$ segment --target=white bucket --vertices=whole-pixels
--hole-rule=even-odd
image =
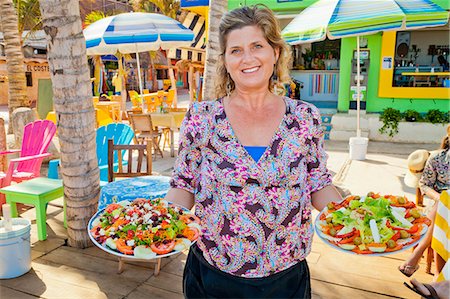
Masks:
[[[22,275],[28,272],[31,268],[31,259],[30,236],[31,223],[28,219],[18,218],[12,218],[12,230],[7,232],[4,227],[5,221],[0,219],[0,279],[14,278]]]
[[[353,160],[365,160],[366,158],[367,149],[368,145],[368,138],[364,137],[351,137],[349,141],[350,151],[350,159]]]

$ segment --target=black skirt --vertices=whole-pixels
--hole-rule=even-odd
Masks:
[[[185,298],[289,298],[311,298],[310,274],[306,259],[289,268],[281,272],[262,278],[245,278],[231,275],[220,270],[210,265],[204,258],[200,249],[194,244],[191,248],[188,255],[183,275],[183,291]]]

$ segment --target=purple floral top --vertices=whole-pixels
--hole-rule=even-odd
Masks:
[[[429,157],[427,161],[423,172],[419,181],[419,185],[421,190],[424,195],[431,189],[439,193],[450,188],[450,156],[449,149],[445,150],[440,150],[434,153]]]
[[[225,113],[222,100],[194,103],[188,112],[181,127],[179,154],[175,166],[171,183],[172,187],[187,190],[195,195],[195,213],[201,220],[202,229],[198,244],[206,260],[215,267],[232,275],[250,278],[267,276],[281,271],[306,258],[310,251],[313,233],[311,218],[311,193],[331,184],[331,177],[326,167],[327,155],[323,148],[323,133],[317,108],[307,103],[285,98],[287,109],[282,121],[270,144],[257,163],[253,159],[239,142],[234,133]]]

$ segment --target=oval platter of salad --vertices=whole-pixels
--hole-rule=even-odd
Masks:
[[[350,196],[340,203],[329,203],[325,209],[316,217],[315,226],[316,232],[325,243],[335,248],[352,254],[383,255],[395,253],[410,248],[419,242],[426,232],[432,221],[424,216],[414,203],[403,196],[387,195],[383,196],[370,192],[366,197]]]
[[[178,253],[190,247],[197,239],[201,230],[199,218],[187,209],[170,203],[161,198],[159,199],[137,199],[132,202],[126,201],[110,204],[104,209],[97,212],[90,220],[88,226],[89,237],[95,245],[107,252],[117,256],[132,259],[150,259],[164,257]]]

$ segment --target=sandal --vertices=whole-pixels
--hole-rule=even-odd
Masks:
[[[399,267],[402,267],[400,266],[399,265],[398,270],[403,274],[408,277],[412,276],[419,268],[419,265],[412,266],[410,265],[405,265],[403,269]]]
[[[431,285],[424,283],[423,282],[424,287],[426,287],[430,293],[430,295],[426,295],[413,285],[410,285],[406,282],[404,282],[404,285],[408,288],[416,293],[426,299],[440,299],[436,291]]]

